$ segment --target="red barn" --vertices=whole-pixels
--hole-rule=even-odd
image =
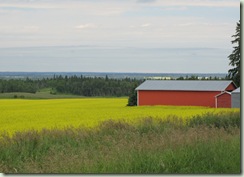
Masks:
[[[210,81],[188,80],[147,80],[138,87],[136,88],[137,92],[137,106],[150,105],[170,105],[193,106],[197,106],[218,107],[231,107],[231,97],[228,92],[236,89],[236,85],[231,81]]]
[[[229,92],[223,92],[215,96],[216,100],[216,107],[221,108],[230,108],[231,106],[231,93]]]

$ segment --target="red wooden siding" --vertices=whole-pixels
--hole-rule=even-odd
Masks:
[[[220,91],[145,91],[140,90],[139,92],[138,90],[138,104],[139,106],[146,105],[169,105],[196,106],[200,106],[215,107],[215,96],[221,93]]]
[[[216,97],[217,101],[217,107],[220,108],[231,108],[231,95],[227,93],[222,93],[224,94],[219,95]]]
[[[232,91],[236,89],[236,86],[232,83],[224,90],[228,91]]]

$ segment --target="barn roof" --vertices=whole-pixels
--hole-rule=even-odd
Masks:
[[[240,87],[238,88],[231,93],[240,93]]]
[[[231,81],[208,81],[190,80],[146,80],[146,81],[136,88],[136,90],[164,90],[183,91],[223,91],[233,82]]]

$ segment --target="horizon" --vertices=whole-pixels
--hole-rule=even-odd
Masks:
[[[118,72],[0,72],[0,79],[9,79],[13,78],[17,79],[30,78],[51,78],[55,76],[61,76],[65,77],[66,76],[70,77],[75,76],[80,77],[78,76],[89,77],[101,77],[105,78],[105,77],[117,79],[127,78],[142,79],[148,78],[161,79],[170,77],[171,79],[175,79],[183,77],[184,78],[190,77],[209,78],[226,78],[228,75],[228,73],[138,73]]]
[[[209,72],[211,73],[198,73],[194,72],[196,73],[188,72],[171,72],[173,73],[165,72],[166,73],[162,72],[149,72],[151,73],[147,72],[90,72],[84,71],[86,72],[80,71],[56,71],[58,72],[52,71],[43,71],[45,72],[40,71],[36,72],[37,71],[0,71],[0,73],[69,73],[67,74],[72,73],[88,73],[107,74],[105,73],[112,74],[189,74],[193,75],[198,74],[208,75],[209,74],[214,74],[212,75],[217,74],[218,76],[218,74],[222,75],[224,74],[228,75],[228,72],[224,73],[220,72],[213,73]]]
[[[231,49],[216,48],[158,48],[123,47],[85,46],[54,46],[50,47],[30,47],[12,48],[4,49],[0,48],[0,57],[3,58],[0,62],[0,71],[8,71],[12,72],[16,71],[39,72],[110,72],[155,73],[226,73],[230,68],[228,65],[229,62],[227,57],[231,51]]]
[[[124,74],[228,74],[228,72],[224,73],[220,72],[212,73],[211,72],[207,73],[199,73],[183,72],[149,72],[151,73],[145,72],[111,72],[107,71],[109,72],[103,71],[99,72],[99,71],[92,72],[88,71],[0,71],[0,73],[107,73]]]

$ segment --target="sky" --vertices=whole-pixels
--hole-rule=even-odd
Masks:
[[[116,0],[0,0],[0,71],[34,71],[43,72],[47,71],[84,72],[143,72],[200,73],[226,73],[229,68],[228,56],[232,51],[233,45],[231,44],[232,36],[235,32],[236,24],[240,18],[240,1],[235,0]]]

